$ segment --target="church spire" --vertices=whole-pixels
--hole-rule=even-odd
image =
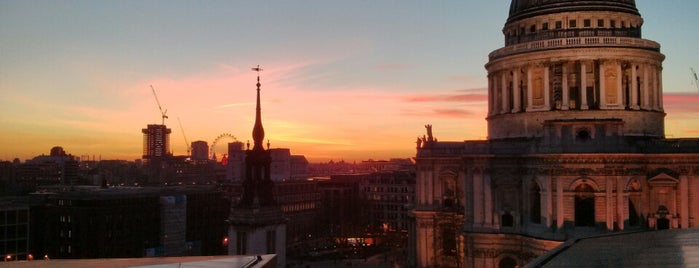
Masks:
[[[260,76],[259,74],[262,70],[259,65],[251,70],[258,72],[257,79],[257,93],[256,112],[255,125],[254,123],[253,134],[252,132],[254,143],[253,150],[264,150],[263,143],[265,135],[261,120],[260,90],[261,90]]]

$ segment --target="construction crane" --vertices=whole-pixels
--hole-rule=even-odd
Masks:
[[[699,91],[699,76],[698,78],[697,74],[693,68],[690,68],[691,71],[694,79],[694,83],[698,91]]]
[[[190,144],[188,140],[183,127],[182,126],[181,121],[179,117],[177,117],[178,121],[182,134],[183,135],[187,150],[187,155],[190,155]]]
[[[150,85],[152,92],[154,96],[159,109],[161,113],[162,118],[162,122],[161,125],[164,125],[164,120],[168,118],[167,114],[166,116],[167,110],[167,108],[164,112],[159,101],[155,90],[153,86],[151,85]]]

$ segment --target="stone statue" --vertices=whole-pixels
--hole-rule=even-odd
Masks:
[[[431,124],[427,124],[426,126],[425,124],[425,127],[427,131],[427,141],[433,141],[432,129],[432,125]]]

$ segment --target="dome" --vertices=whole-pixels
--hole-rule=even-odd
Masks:
[[[607,11],[622,12],[639,15],[635,0],[512,0],[509,13],[508,22],[525,18],[542,15],[554,13],[578,11]]]

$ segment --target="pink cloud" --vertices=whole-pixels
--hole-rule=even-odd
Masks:
[[[699,105],[696,104],[699,103],[699,94],[693,93],[665,93],[663,97],[664,103],[664,107],[667,113],[671,116],[684,117],[688,117],[693,118],[696,116],[690,115],[687,114],[695,114],[699,113]]]
[[[473,115],[473,113],[469,111],[460,109],[434,109],[433,112],[434,116],[438,117],[455,118],[471,118]]]
[[[463,109],[434,109],[425,111],[409,110],[404,110],[400,113],[404,116],[413,117],[442,118],[451,119],[480,119],[479,114]]]
[[[403,101],[408,102],[480,102],[487,101],[487,94],[455,94],[453,95],[417,95],[405,97],[404,96]]]
[[[696,104],[699,100],[699,94],[693,93],[687,93],[665,92],[663,96],[663,99],[666,106],[670,105],[685,104]]]

